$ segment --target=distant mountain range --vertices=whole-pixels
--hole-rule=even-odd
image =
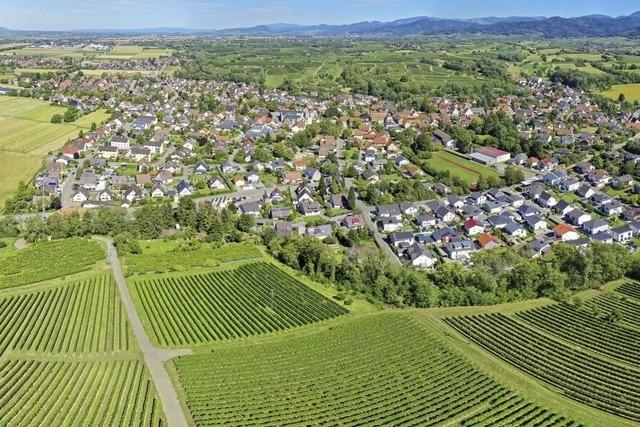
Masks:
[[[548,38],[565,37],[628,36],[640,36],[640,11],[627,16],[612,17],[603,15],[591,15],[571,18],[553,17],[485,17],[469,19],[447,19],[421,16],[400,19],[388,22],[369,21],[340,25],[301,25],[284,23],[218,30],[175,28],[159,28],[120,30],[99,29],[58,32],[16,31],[0,27],[1,34],[49,33],[112,34],[138,34],[176,35],[196,34],[218,36],[275,37],[395,37],[429,35],[471,34],[498,35],[522,35]]]

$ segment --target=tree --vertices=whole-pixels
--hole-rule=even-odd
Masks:
[[[618,101],[620,102],[624,102],[626,99],[625,95],[622,93],[620,93],[618,97]]]
[[[350,187],[348,192],[347,201],[348,206],[350,210],[355,210],[357,206],[357,203],[355,189],[354,187]]]
[[[141,254],[142,250],[140,246],[138,241],[132,233],[128,232],[122,232],[114,237],[114,244],[119,254]]]
[[[196,202],[190,197],[182,197],[179,201],[177,212],[177,220],[181,227],[189,227],[196,228],[197,217]]]
[[[60,114],[54,114],[51,119],[51,123],[62,123],[63,119],[63,116]]]
[[[243,232],[247,232],[251,230],[255,225],[255,221],[254,217],[248,214],[243,214],[238,217],[237,226],[236,224],[238,230]]]
[[[504,179],[507,186],[517,185],[525,179],[524,172],[521,170],[513,166],[508,166],[505,168]]]

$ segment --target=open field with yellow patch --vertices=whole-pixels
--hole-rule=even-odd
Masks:
[[[620,94],[624,94],[627,101],[635,101],[640,100],[640,84],[625,84],[621,85],[616,85],[612,86],[609,90],[601,92],[600,94],[609,98],[618,99]]]
[[[173,50],[167,49],[147,48],[140,46],[115,46],[112,50],[100,56],[101,59],[141,59],[156,58],[166,56],[171,56]]]

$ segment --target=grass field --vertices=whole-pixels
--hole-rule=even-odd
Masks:
[[[195,425],[258,425],[273,426],[289,424],[322,425],[531,425],[537,423],[553,426],[570,425],[570,420],[536,404],[506,388],[475,368],[445,345],[429,330],[411,316],[386,313],[345,323],[313,334],[280,341],[218,350],[214,352],[180,357],[172,362],[190,413]]]
[[[79,58],[99,53],[99,51],[91,49],[79,49],[73,48],[51,47],[43,48],[37,47],[27,47],[23,48],[9,50],[0,51],[0,55],[36,57],[43,57],[60,58],[64,57]]]
[[[12,195],[20,181],[29,182],[42,165],[44,156],[51,152],[56,152],[69,140],[76,138],[81,130],[88,130],[93,122],[99,125],[110,117],[103,109],[79,118],[76,122],[56,124],[49,122],[54,114],[62,114],[66,111],[65,107],[51,105],[47,102],[35,99],[4,96],[0,96],[0,167],[0,185],[0,209],[4,206],[4,202]]]
[[[640,84],[624,84],[622,85],[613,85],[609,90],[601,92],[600,94],[609,98],[614,99],[618,99],[620,94],[624,94],[626,100],[631,101],[636,101],[640,100]]]
[[[449,171],[452,176],[456,176],[466,183],[470,184],[476,182],[479,177],[499,176],[498,172],[494,169],[463,158],[451,153],[444,151],[438,151],[433,153],[433,157],[427,160],[428,165],[438,171]]]
[[[156,273],[178,271],[192,271],[196,269],[213,267],[223,263],[262,258],[262,254],[251,242],[226,244],[218,248],[206,244],[195,250],[186,251],[180,250],[178,241],[174,240],[163,241],[159,240],[140,242],[143,254],[128,254],[123,257],[126,272],[134,274]]]
[[[0,211],[4,206],[4,202],[13,195],[20,182],[29,182],[42,165],[43,161],[40,156],[17,153],[0,150]]]
[[[74,239],[56,240],[49,242],[41,242],[20,250],[10,252],[5,255],[0,256],[0,289],[20,286],[69,275],[87,270],[97,263],[105,258],[104,250],[97,242],[90,240],[75,238]]]
[[[153,340],[163,346],[190,346],[230,339],[248,337],[285,330],[333,318],[348,313],[345,309],[317,293],[273,265],[265,262],[245,264],[236,268],[202,274],[178,274],[137,278],[130,281],[135,301]]]

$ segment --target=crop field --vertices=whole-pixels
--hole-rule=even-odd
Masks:
[[[636,421],[640,421],[640,370],[630,365],[617,364],[591,353],[575,348],[526,326],[520,322],[498,313],[490,314],[447,318],[446,322],[473,342],[521,370],[558,389],[567,397],[610,413]]]
[[[566,304],[559,304],[537,308],[519,313],[517,317],[538,328],[579,346],[620,361],[629,363],[636,366],[640,366],[640,333],[611,323],[587,312]]]
[[[147,48],[142,46],[124,45],[115,46],[115,47],[108,52],[100,56],[101,59],[144,59],[171,56],[173,50],[169,49]]]
[[[63,114],[67,108],[59,106],[52,106],[47,102],[35,99],[4,96],[0,96],[0,209],[4,206],[4,202],[12,195],[20,181],[29,182],[42,166],[44,156],[50,152],[59,150],[68,140],[76,138],[81,129],[88,130],[93,122],[99,125],[110,116],[103,110],[96,111],[80,118],[75,123],[67,123],[55,124],[49,122],[54,114]]]
[[[620,85],[613,85],[609,90],[601,92],[600,94],[609,98],[618,99],[619,95],[623,93],[627,101],[640,101],[640,84],[624,84]]]
[[[255,245],[249,242],[227,244],[217,248],[210,245],[204,245],[198,249],[187,251],[180,250],[177,241],[141,241],[142,254],[128,254],[123,257],[127,272],[135,274],[156,273],[179,271],[192,271],[198,268],[214,267],[222,263],[259,259],[262,255]]]
[[[110,114],[105,111],[107,110],[97,110],[93,112],[83,116],[79,118],[72,123],[79,128],[90,129],[92,124],[92,123],[96,123],[97,126],[99,126],[110,118]]]
[[[9,359],[0,362],[0,394],[3,403],[0,407],[0,424],[14,426],[53,425],[130,426],[134,425],[157,426],[166,425],[162,409],[151,380],[142,361],[132,360],[87,362],[79,361],[46,361]]]
[[[626,283],[616,288],[616,292],[618,292],[628,297],[630,297],[640,302],[640,282],[632,282],[630,283]]]
[[[54,124],[37,121],[3,117],[0,116],[0,150],[39,155],[45,155],[50,151],[59,149],[70,139],[77,138],[79,130],[76,126],[69,124]]]
[[[40,242],[26,248],[0,256],[0,289],[19,286],[65,276],[87,270],[99,261],[105,258],[104,250],[100,244],[94,241],[77,238],[72,239],[58,240],[48,242]]]
[[[16,351],[46,353],[89,354],[128,352],[133,348],[132,338],[125,311],[121,303],[115,283],[111,275],[101,275],[75,282],[71,282],[61,285],[27,293],[22,292],[0,297],[0,356],[6,351]]]
[[[0,51],[0,55],[35,57],[40,57],[63,58],[63,57],[80,58],[86,56],[90,56],[99,53],[99,50],[89,49],[54,47],[26,47],[10,50]]]
[[[0,211],[3,207],[5,201],[13,195],[20,182],[29,182],[42,165],[43,161],[41,157],[33,155],[23,154],[0,150]]]
[[[478,425],[517,426],[528,425],[569,426],[574,422],[530,402],[480,372],[435,337],[426,327],[410,316],[384,314],[355,320],[309,335],[256,345],[219,349],[214,352],[180,357],[171,362],[184,392],[188,409],[195,424],[199,426],[218,425],[238,426],[245,425],[277,426],[282,425]]]
[[[445,151],[435,151],[431,158],[426,161],[428,165],[438,171],[449,171],[452,176],[456,176],[463,181],[469,184],[476,182],[480,176],[486,177],[499,175],[497,171],[491,168],[463,158]]]
[[[640,304],[627,299],[624,297],[620,297],[609,294],[603,294],[591,299],[587,302],[588,306],[596,309],[603,313],[608,313],[617,312],[620,314],[622,323],[640,330]]]
[[[236,269],[200,274],[169,275],[150,278],[144,277],[132,280],[131,287],[139,310],[146,322],[148,332],[161,346],[189,346],[229,339],[247,337],[289,329],[329,319],[346,314],[347,310],[322,296],[273,265],[263,262],[244,264]]]

